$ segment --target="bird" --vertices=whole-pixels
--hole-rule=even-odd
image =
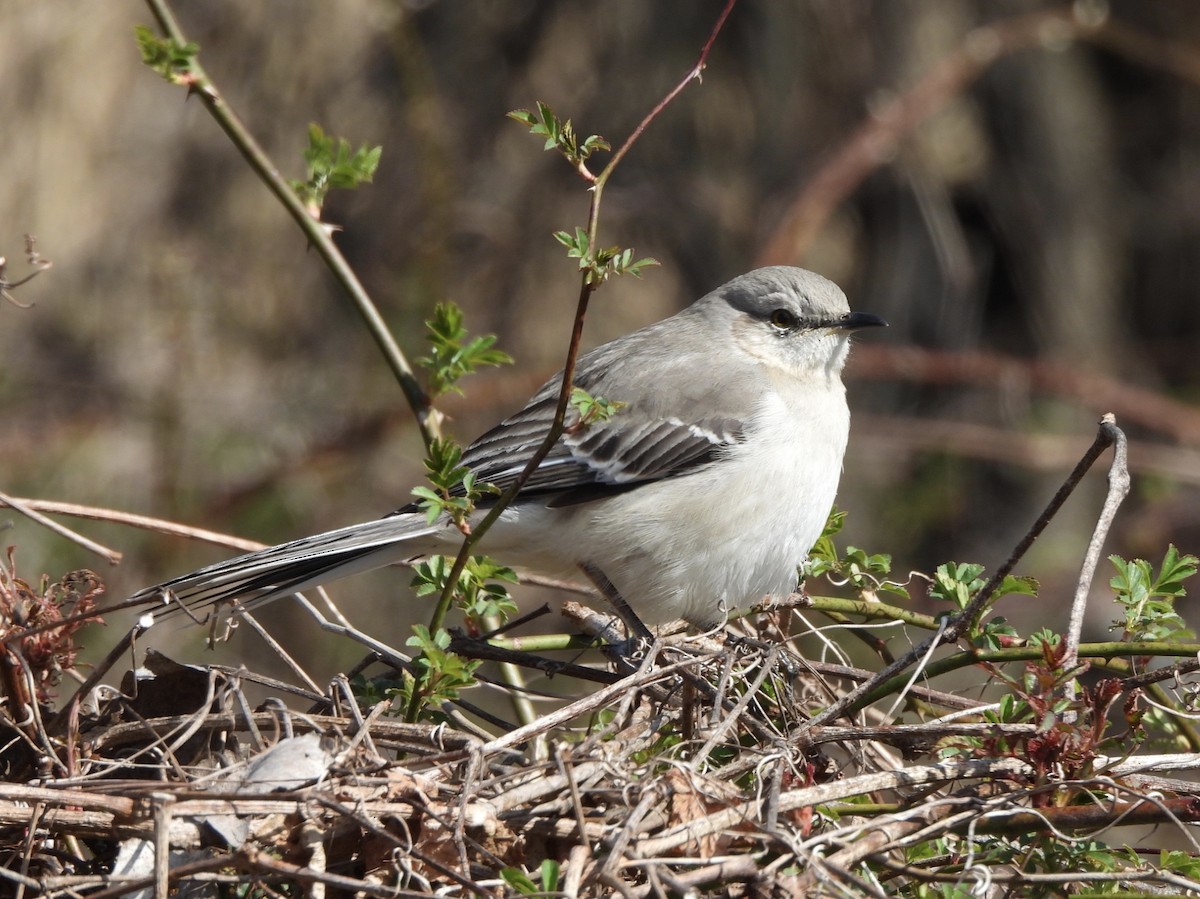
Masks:
[[[878,315],[852,311],[842,290],[823,276],[797,267],[772,265],[737,276],[679,312],[580,355],[573,384],[613,403],[613,415],[588,421],[573,407],[556,442],[477,546],[505,564],[556,576],[584,573],[639,635],[649,634],[649,626],[681,619],[702,630],[720,626],[730,613],[794,591],[800,568],[823,530],[838,488],[849,431],[849,412],[841,376],[852,332],[886,324]],[[138,592],[131,600],[157,600],[196,609],[236,600],[246,609],[352,574],[436,554],[456,554],[464,535],[445,514],[433,521],[414,501],[378,519],[298,539],[204,567]],[[515,482],[550,431],[562,386],[560,373],[545,383],[521,409],[465,447],[460,461],[478,480],[502,491]],[[476,523],[496,500],[488,493],[472,514]]]

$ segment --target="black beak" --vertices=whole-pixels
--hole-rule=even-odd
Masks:
[[[889,324],[882,318],[873,314],[861,312],[851,312],[836,322],[836,327],[846,330],[856,330],[868,327],[885,327]]]

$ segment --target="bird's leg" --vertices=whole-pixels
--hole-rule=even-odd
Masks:
[[[648,645],[653,643],[654,635],[640,619],[620,594],[616,587],[598,567],[590,563],[582,562],[578,566],[608,600],[631,634],[640,642],[644,642]]]

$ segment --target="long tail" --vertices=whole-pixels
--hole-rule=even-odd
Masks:
[[[261,605],[275,599],[336,579],[437,551],[434,536],[444,532],[445,524],[429,524],[424,514],[402,513],[378,520],[354,525],[293,541],[213,564],[134,594],[130,602],[172,601],[196,609],[235,599],[247,607]]]

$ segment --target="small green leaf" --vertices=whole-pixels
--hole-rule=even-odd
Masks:
[[[462,311],[454,303],[445,302],[435,305],[433,318],[426,321],[428,340],[431,346],[431,354],[416,361],[430,372],[430,392],[435,398],[448,391],[462,392],[456,385],[458,380],[484,366],[497,366],[512,363],[512,358],[506,353],[494,347],[497,339],[494,335],[484,335],[469,339]]]
[[[984,570],[984,566],[974,563],[958,563],[950,562],[937,567],[929,593],[931,599],[949,602],[959,610],[966,608],[974,594],[984,586],[984,581],[980,576]]]
[[[500,875],[507,884],[522,895],[532,895],[540,891],[537,886],[522,869],[514,867],[507,867],[500,870]]]
[[[346,139],[328,136],[319,125],[311,123],[308,132],[308,145],[303,154],[308,174],[305,180],[293,180],[288,182],[313,216],[318,218],[328,192],[332,189],[355,189],[363,183],[371,182],[381,159],[382,148],[363,146],[352,152]]]
[[[596,423],[608,422],[619,410],[627,405],[623,402],[610,400],[601,396],[593,396],[583,389],[576,386],[572,390],[569,402],[571,408],[576,411],[578,418],[571,426],[572,430],[578,430]]]
[[[1200,560],[1191,555],[1180,555],[1175,545],[1169,545],[1157,576],[1149,562],[1139,559],[1127,561],[1116,555],[1108,557],[1118,572],[1110,581],[1117,602],[1124,610],[1124,620],[1112,624],[1111,629],[1123,628],[1125,640],[1177,640],[1190,639],[1193,633],[1176,611],[1174,605],[1176,600],[1186,595],[1183,582],[1195,574]]]
[[[195,80],[193,67],[200,48],[193,41],[182,45],[172,38],[159,38],[152,30],[144,26],[135,26],[135,37],[141,53],[143,63],[172,84],[190,86]]]
[[[580,142],[570,120],[561,120],[547,104],[537,100],[535,113],[524,109],[513,110],[507,113],[508,117],[527,127],[532,135],[546,138],[543,146],[544,150],[557,149],[564,158],[574,167],[581,167],[592,154],[598,151],[611,149],[609,143],[603,138],[597,135],[591,135]]]
[[[1005,618],[997,616],[984,624],[978,633],[972,636],[971,642],[975,647],[990,650],[994,650],[1023,645],[1024,641],[1014,627],[1008,623]]]
[[[560,874],[560,866],[558,862],[552,859],[544,859],[541,865],[541,871],[542,891],[549,893],[554,893],[558,891],[558,885]]]

